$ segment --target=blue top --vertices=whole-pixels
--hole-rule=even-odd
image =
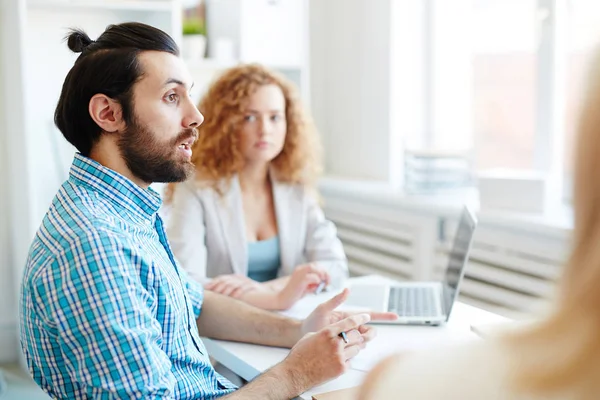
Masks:
[[[248,277],[259,282],[263,282],[275,279],[279,270],[281,262],[280,245],[278,236],[271,238],[272,239],[248,243]]]
[[[21,344],[33,379],[53,398],[83,399],[168,398],[207,399],[233,392],[235,386],[214,371],[196,327],[196,318],[200,315],[203,299],[202,287],[188,277],[175,261],[166,237],[162,221],[157,212],[161,204],[160,196],[151,189],[141,188],[128,179],[90,159],[76,154],[72,165],[69,178],[58,191],[32,243],[24,273],[21,291]]]

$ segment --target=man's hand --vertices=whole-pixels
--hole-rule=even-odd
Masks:
[[[307,294],[315,291],[321,282],[329,283],[330,278],[328,273],[323,269],[312,263],[301,265],[295,268],[286,285],[278,294],[281,309],[287,309]]]
[[[347,289],[330,300],[322,304],[303,322],[286,318],[278,314],[261,311],[243,303],[207,291],[198,325],[202,335],[223,340],[241,341],[283,347],[296,343],[285,360],[258,377],[247,385],[225,397],[229,399],[237,399],[258,398],[272,400],[294,397],[314,386],[341,375],[348,369],[349,362],[375,335],[374,329],[366,325],[371,319],[392,320],[398,317],[392,313],[351,313],[333,311],[349,296]],[[342,332],[346,333],[348,344],[338,335]],[[223,320],[223,314],[228,314],[229,318]],[[249,291],[247,295],[261,291]]]
[[[281,362],[238,390],[224,397],[224,399],[250,399],[258,398],[268,400],[276,400],[294,398],[312,387],[341,375],[349,368],[349,362],[364,346],[364,339],[358,332],[370,319],[369,315],[365,313],[351,316],[323,329],[316,333],[310,333],[304,336],[290,351],[287,357]],[[342,332],[347,332],[347,343],[338,335]]]
[[[365,346],[365,337],[359,332],[366,328],[365,324],[371,320],[369,314],[363,313],[350,316],[322,329],[315,333],[308,333],[292,348],[289,354],[283,362],[275,368],[281,368],[290,380],[296,392],[301,393],[314,386],[337,377],[345,372],[349,367],[349,361],[359,353]],[[346,331],[348,343],[345,343],[339,334]]]
[[[261,283],[255,281],[246,276],[238,274],[230,274],[228,275],[221,275],[213,279],[203,287],[207,290],[211,290],[211,291],[235,298],[240,298],[248,291],[260,288]]]
[[[335,311],[335,309],[343,303],[348,297],[349,291],[346,287],[342,292],[331,299],[321,304],[303,321],[300,336],[310,332],[314,332],[356,314],[362,314],[362,313],[343,311]],[[394,313],[386,312],[376,312],[372,311],[365,313],[369,315],[371,320],[386,321],[393,321],[399,317]],[[371,327],[365,326],[360,328],[360,334],[365,338],[365,343],[371,340],[375,335],[375,330]]]

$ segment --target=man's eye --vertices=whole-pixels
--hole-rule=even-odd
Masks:
[[[168,102],[175,102],[179,99],[178,98],[177,94],[169,94],[166,98]]]
[[[256,119],[257,118],[253,115],[248,115],[244,117],[244,120],[248,122],[254,122]]]

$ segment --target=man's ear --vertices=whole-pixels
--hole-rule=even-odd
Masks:
[[[103,131],[111,133],[125,130],[126,125],[122,115],[122,108],[119,102],[103,94],[96,94],[90,99],[89,106],[89,112],[91,117],[100,127]]]

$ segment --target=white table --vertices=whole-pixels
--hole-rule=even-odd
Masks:
[[[471,324],[495,324],[508,322],[507,318],[458,302],[454,306],[448,323],[438,327],[422,326],[377,325],[378,336],[352,361],[352,368],[336,379],[313,388],[299,397],[310,400],[313,394],[356,386],[361,383],[370,368],[387,355],[397,352],[440,346],[477,339],[476,335],[471,330]],[[210,355],[216,360],[246,380],[251,380],[264,371],[283,360],[288,353],[288,349],[208,339],[202,338]],[[327,293],[319,295],[306,297],[285,314],[298,317],[306,315],[319,304],[331,297],[335,293]],[[371,276],[350,279],[350,285],[365,282],[371,283],[386,279],[378,276]]]

